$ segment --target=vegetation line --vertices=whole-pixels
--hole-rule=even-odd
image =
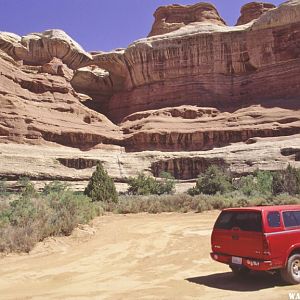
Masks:
[[[167,173],[162,174],[159,180],[141,173],[136,177],[127,178],[129,187],[126,195],[118,195],[113,181],[100,163],[95,170],[84,193],[72,192],[66,184],[58,182],[53,182],[46,185],[41,192],[36,191],[33,184],[26,178],[21,178],[18,183],[23,188],[17,193],[9,193],[5,180],[0,181],[0,252],[29,252],[36,243],[50,236],[70,235],[74,228],[81,224],[89,223],[95,217],[108,212],[124,214],[146,212],[150,213],[173,212],[201,212],[206,210],[261,205],[295,204],[300,202],[300,171],[290,166],[285,170],[276,172],[258,171],[251,175],[235,178],[226,170],[221,169],[216,166],[211,166],[205,173],[200,175],[194,188],[183,194],[175,194],[175,182],[173,177]]]

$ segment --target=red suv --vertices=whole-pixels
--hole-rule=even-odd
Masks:
[[[251,270],[264,271],[273,271],[280,270],[283,280],[291,284],[300,284],[300,205],[290,205],[288,206],[268,206],[241,208],[233,208],[223,210],[215,223],[211,238],[211,242],[212,250],[211,257],[215,260],[222,263],[228,264],[235,274],[244,274]]]

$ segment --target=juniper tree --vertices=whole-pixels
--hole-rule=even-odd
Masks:
[[[91,179],[89,181],[88,185],[85,190],[85,194],[90,197],[92,201],[113,202],[117,202],[118,200],[118,196],[115,185],[113,180],[108,174],[101,163],[98,163],[95,171],[92,175]]]

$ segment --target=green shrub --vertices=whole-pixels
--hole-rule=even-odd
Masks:
[[[172,194],[175,190],[175,179],[170,173],[166,172],[162,172],[160,175],[161,180],[158,184],[158,190],[157,194],[159,195],[168,194]]]
[[[32,198],[37,196],[38,194],[38,193],[35,188],[33,184],[28,177],[22,177],[18,180],[18,184],[21,186],[21,195],[24,197]]]
[[[244,195],[249,196],[254,195],[256,192],[256,181],[254,176],[252,175],[247,175],[249,176],[244,176],[237,180],[234,185],[235,189],[243,193]]]
[[[76,195],[70,191],[66,191],[57,194],[51,193],[48,197],[49,206],[52,211],[52,213],[49,219],[51,226],[49,233],[49,235],[70,235],[73,229],[79,224],[86,224],[93,218],[97,215],[97,211],[90,198],[84,195]]]
[[[9,204],[2,201],[0,203],[0,228],[5,227],[8,223],[9,225]]]
[[[213,165],[208,168],[204,174],[200,175],[196,183],[196,186],[187,192],[191,195],[203,194],[214,195],[217,193],[219,193],[223,194],[232,190],[232,185],[230,176],[220,168],[214,165]]]
[[[109,202],[117,202],[118,200],[118,196],[114,182],[112,178],[110,178],[107,172],[103,167],[101,163],[97,163],[96,171],[92,174],[92,176],[86,188],[84,193],[88,196],[94,201]]]
[[[129,177],[128,182],[129,187],[128,189],[128,193],[132,195],[147,195],[155,193],[156,189],[157,182],[156,181],[153,177],[141,173],[136,177]]]
[[[37,218],[38,212],[37,208],[35,204],[32,200],[27,197],[21,197],[15,200],[10,203],[9,216],[10,224],[13,226],[18,226],[23,227],[25,226],[33,220]]]
[[[44,199],[30,199],[30,198],[22,196],[11,202],[8,207],[1,212],[2,218],[0,217],[3,221],[3,216],[6,216],[6,222],[0,228],[0,251],[11,252],[29,252],[35,244],[48,236],[47,231],[47,221],[50,214],[48,206]]]
[[[273,178],[273,174],[269,171],[257,171],[256,173],[255,171],[256,183],[257,189],[259,193],[259,194],[263,195],[267,195],[267,196],[272,194],[272,188]]]
[[[7,184],[6,179],[2,179],[1,181],[0,179],[0,196],[7,196],[8,193],[7,188]]]
[[[283,193],[287,193],[291,195],[293,195],[300,194],[300,169],[296,169],[290,165],[284,170],[278,171],[273,175],[272,190],[272,191],[274,195],[278,195]]]
[[[161,176],[161,181],[159,181],[151,176],[148,176],[142,173],[141,173],[136,177],[131,177],[128,179],[128,183],[129,187],[128,190],[128,194],[135,195],[158,195],[169,194],[173,192],[175,187],[175,182],[174,177],[173,177],[168,173],[162,173]]]
[[[218,193],[221,194],[226,194],[230,193],[234,190],[241,192],[244,195],[248,197],[270,197],[273,195],[278,195],[284,193],[292,195],[296,195],[300,194],[300,170],[289,166],[285,170],[273,172],[269,171],[262,171],[258,170],[251,175],[243,176],[239,179],[233,178],[224,171],[216,166],[211,166],[204,174],[200,175],[196,183],[196,186],[188,190],[189,195],[193,196],[201,194],[214,195]]]
[[[22,182],[22,189],[20,195],[15,195],[14,200],[0,201],[0,251],[5,252],[27,252],[31,250],[36,243],[49,236],[65,235],[69,235],[78,224],[86,224],[93,218],[101,213],[101,207],[92,202],[90,198],[82,194],[74,193],[62,187],[63,185],[56,183],[49,184],[41,195],[32,189],[32,185],[27,179]]]
[[[234,185],[235,189],[241,192],[245,195],[248,196],[252,196],[265,195],[267,196],[272,194],[272,190],[273,176],[271,172],[269,171],[257,171],[252,175],[244,176],[239,179]]]
[[[42,191],[43,196],[44,195],[48,195],[52,193],[60,193],[66,191],[68,189],[68,185],[65,183],[63,183],[58,181],[54,181],[45,185]]]

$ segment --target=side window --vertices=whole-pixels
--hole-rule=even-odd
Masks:
[[[283,213],[283,217],[285,226],[288,227],[300,226],[300,211],[288,211]]]
[[[276,227],[280,227],[281,226],[280,217],[280,216],[279,212],[269,212],[267,216],[268,223],[269,227],[276,228]]]
[[[300,211],[295,211],[294,214],[294,216],[299,227],[300,225]]]

